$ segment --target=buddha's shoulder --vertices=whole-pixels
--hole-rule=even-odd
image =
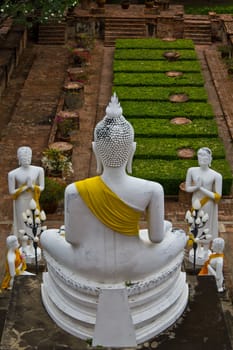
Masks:
[[[157,191],[159,190],[163,190],[163,188],[161,184],[157,182],[140,178],[137,178],[131,177],[131,182],[135,184],[134,185],[143,190],[149,191],[147,190],[153,191],[153,190]]]

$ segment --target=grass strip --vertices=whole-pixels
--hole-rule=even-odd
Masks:
[[[208,103],[204,102],[191,102],[189,101],[185,103],[176,103],[160,101],[153,102],[151,101],[122,101],[121,105],[123,109],[123,113],[128,119],[133,118],[168,118],[170,119],[174,117],[186,117],[190,119],[198,118],[211,119],[214,117],[212,106]]]
[[[196,158],[196,153],[199,148],[204,147],[209,147],[212,151],[213,155],[213,159],[218,159],[225,158],[225,151],[224,146],[220,138],[185,138],[158,138],[136,137],[137,146],[135,154],[135,159],[162,159],[171,160],[180,159],[178,152],[181,149],[192,149],[195,153],[194,158]]]
[[[130,119],[130,123],[131,123],[134,129],[136,138],[137,137],[151,138],[158,137],[168,137],[175,138],[173,137],[185,138],[193,138],[218,137],[218,131],[217,126],[215,120],[195,119],[192,123],[180,125],[171,123],[169,119],[163,119],[139,118],[137,119]]]
[[[203,101],[201,102],[207,101],[208,96],[204,87],[181,87],[177,86],[165,87],[159,87],[149,86],[137,87],[115,86],[114,89],[116,92],[120,101],[127,100],[133,100],[137,101],[142,100],[147,101],[145,100],[154,101],[169,101],[170,95],[180,95],[184,94],[188,96],[188,101]],[[186,103],[185,101],[181,104]]]
[[[174,50],[162,49],[116,49],[114,55],[114,60],[163,60],[167,61],[166,56],[165,58],[164,53],[168,52],[172,52],[177,53],[180,55],[178,59],[179,61],[188,60],[197,60],[197,56],[195,51],[194,50],[186,49],[187,50],[181,49]]]
[[[171,41],[164,40],[157,38],[148,38],[144,39],[117,39],[115,45],[116,49],[131,49],[129,48],[136,49],[146,49],[144,48],[151,49],[165,49],[163,50],[172,49],[187,49],[194,50],[194,44],[192,40],[190,39],[178,39]]]
[[[141,60],[114,60],[113,69],[114,73],[117,72],[167,72],[171,71],[190,72],[199,72],[200,74],[201,69],[199,61],[177,61],[171,62],[165,61],[147,60],[149,61]]]
[[[117,72],[114,74],[113,85],[115,86],[119,85],[126,86],[204,86],[204,80],[201,73],[192,73],[186,72],[179,76],[170,77],[164,73],[145,73],[141,72],[137,73]]]

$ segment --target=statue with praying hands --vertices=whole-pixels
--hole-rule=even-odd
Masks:
[[[17,156],[19,164],[19,167],[13,170],[8,173],[8,182],[9,192],[12,197],[13,201],[13,234],[17,237],[21,238],[20,235],[20,230],[25,230],[25,226],[24,221],[22,214],[24,212],[29,208],[29,204],[32,198],[34,199],[39,209],[39,202],[40,194],[44,189],[44,170],[42,167],[31,165],[32,153],[31,147],[23,146],[18,148],[17,152]]]

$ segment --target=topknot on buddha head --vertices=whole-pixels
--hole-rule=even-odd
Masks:
[[[104,118],[96,125],[94,132],[94,139],[96,147],[98,154],[102,161],[105,166],[116,167],[121,166],[127,162],[132,151],[132,147],[134,139],[134,131],[132,125],[126,120],[122,114],[122,109],[115,93],[114,93],[109,104],[106,109],[106,114]]]

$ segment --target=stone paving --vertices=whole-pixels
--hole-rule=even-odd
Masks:
[[[41,153],[43,149],[47,147],[51,126],[50,119],[54,114],[60,98],[68,64],[68,53],[66,48],[61,46],[49,46],[31,45],[26,50],[18,67],[15,71],[10,84],[4,93],[0,105],[0,120],[1,138],[0,142],[2,177],[0,192],[0,226],[1,230],[0,247],[0,275],[3,274],[5,255],[5,238],[9,234],[12,220],[12,202],[8,193],[7,182],[7,173],[17,166],[16,153],[18,147],[22,145],[31,145],[33,152],[33,163],[40,166]],[[97,121],[103,117],[105,108],[111,95],[112,60],[114,49],[110,47],[103,48],[103,43],[97,41],[93,51],[89,71],[89,81],[85,88],[85,102],[80,112],[80,130],[77,138],[74,142],[73,161],[76,179],[81,179],[95,174],[95,162],[92,156],[91,147],[93,128]],[[231,129],[229,133],[229,124],[233,123],[232,104],[232,99],[228,98],[229,94],[233,92],[233,81],[225,73],[225,68],[219,57],[215,45],[211,46],[201,46],[196,48],[201,61],[207,89],[209,94],[209,99],[213,106],[219,128],[219,132],[224,142],[227,156],[233,168],[233,155]],[[233,197],[229,196],[222,199],[219,208],[220,234],[226,241],[225,275],[227,292],[225,305],[232,311],[230,304],[233,300],[233,249]],[[184,214],[188,207],[190,198],[182,192],[180,198],[166,198],[165,205],[166,218],[172,221],[173,226],[186,229],[184,222]],[[63,221],[63,213],[61,209],[54,215],[49,215],[47,222],[48,227],[58,227]],[[218,90],[216,94],[215,86]]]

